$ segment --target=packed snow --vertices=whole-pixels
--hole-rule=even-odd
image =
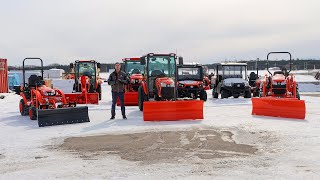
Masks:
[[[300,96],[306,103],[306,119],[302,120],[255,116],[251,116],[251,100],[242,98],[213,99],[208,89],[208,99],[204,105],[204,120],[197,120],[154,122],[144,122],[142,112],[135,106],[127,106],[126,111],[128,119],[124,120],[120,118],[120,107],[116,109],[116,120],[110,120],[111,98],[111,90],[107,83],[102,84],[103,96],[99,105],[89,105],[89,114],[91,122],[39,128],[36,120],[32,121],[26,116],[20,116],[18,105],[20,97],[12,93],[6,94],[4,99],[0,99],[0,107],[2,112],[0,118],[0,179],[130,179],[261,179],[320,179],[320,173],[320,92],[320,85],[316,83],[309,87],[302,85],[298,86],[305,92]],[[68,152],[53,148],[62,143],[67,137],[90,136],[108,134],[122,134],[144,132],[189,130],[195,128],[212,128],[222,131],[230,131],[234,134],[231,139],[240,144],[249,144],[259,149],[257,154],[243,157],[232,157],[219,159],[197,160],[181,160],[175,163],[162,162],[149,164],[124,160],[115,155],[100,156],[95,159],[84,159],[74,152]],[[256,136],[237,137],[238,130],[244,131]],[[259,139],[260,135],[264,135],[270,138],[264,140]],[[103,78],[108,76],[104,73]],[[257,139],[250,139],[257,136]]]

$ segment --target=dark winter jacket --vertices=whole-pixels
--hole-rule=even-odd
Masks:
[[[118,72],[120,73],[115,73],[117,72],[115,71],[111,73],[108,79],[108,84],[111,85],[112,92],[125,92],[125,84],[129,83],[128,82],[128,78],[127,80],[126,73],[122,71]]]

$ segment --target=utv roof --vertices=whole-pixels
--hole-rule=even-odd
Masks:
[[[215,65],[229,66],[247,66],[247,63],[241,63],[233,62],[230,62],[226,63],[218,63]]]
[[[122,59],[123,63],[124,61],[135,60],[137,61],[141,59],[139,58],[135,58],[137,57],[133,58],[124,58]]]

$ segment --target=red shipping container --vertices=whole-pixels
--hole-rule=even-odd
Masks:
[[[0,93],[8,93],[8,72],[7,59],[0,59]]]

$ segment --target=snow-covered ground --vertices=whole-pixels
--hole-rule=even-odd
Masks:
[[[209,90],[208,99],[205,103],[203,121],[151,122],[143,122],[142,114],[137,107],[126,107],[128,120],[117,119],[109,121],[111,104],[110,87],[104,82],[103,87],[103,98],[99,105],[89,105],[89,114],[91,122],[39,128],[36,121],[32,121],[27,117],[22,117],[18,109],[19,95],[7,94],[5,98],[0,100],[0,107],[2,112],[0,118],[0,179],[116,179],[254,179],[320,179],[320,97],[302,95],[301,99],[305,100],[307,112],[305,120],[251,116],[251,100],[242,98],[218,99],[213,99]],[[50,147],[62,143],[65,138],[69,137],[108,134],[117,134],[153,131],[169,131],[186,130],[194,128],[209,128],[207,127],[234,132],[233,140],[239,143],[249,143],[258,148],[258,154],[244,157],[234,157],[210,160],[204,160],[196,163],[188,160],[175,163],[165,163],[143,164],[125,160],[113,155],[108,155],[92,160],[83,159],[73,153],[65,152]],[[245,131],[251,134],[267,134],[270,141],[267,145],[258,139],[255,144],[248,140],[252,137],[242,138],[237,138],[237,130]],[[120,118],[120,111],[117,107],[117,118]],[[314,92],[313,86],[308,92]]]

